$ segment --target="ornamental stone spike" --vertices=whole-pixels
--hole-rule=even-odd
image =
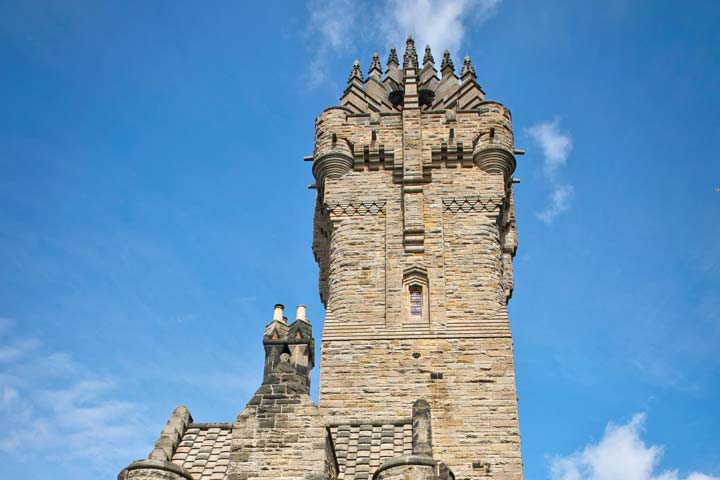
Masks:
[[[417,53],[415,47],[414,41],[411,35],[409,35],[406,41],[406,49],[404,54],[403,65],[403,69],[410,68],[417,68],[418,64],[418,58]]]
[[[358,80],[362,85],[363,81],[363,75],[360,66],[359,60],[355,59],[351,72],[348,78],[348,84],[352,83],[353,81]]]
[[[423,61],[423,65],[430,63],[434,64],[434,58],[432,54],[430,45],[426,45],[424,55]]]
[[[381,78],[382,72],[382,67],[380,63],[378,53],[374,53],[372,59],[369,69],[368,75],[371,76],[375,75]]]
[[[474,67],[472,66],[470,57],[467,54],[464,58],[464,62],[461,74],[461,78],[467,74],[471,74],[474,78],[476,75]]]
[[[399,66],[399,60],[397,54],[396,48],[391,48],[387,62],[387,65],[390,66],[394,64],[395,66]]]
[[[441,72],[444,78],[447,73],[453,74],[455,68],[452,60],[450,54],[450,52],[446,49],[443,54],[443,58],[441,64]]]

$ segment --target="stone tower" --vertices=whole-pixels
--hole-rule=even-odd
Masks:
[[[313,249],[320,268],[320,296],[327,310],[322,339],[319,406],[310,397],[310,380],[315,361],[314,337],[304,306],[298,306],[294,321],[288,322],[282,305],[277,304],[261,338],[266,356],[262,383],[233,422],[204,423],[195,421],[185,406],[176,407],[147,458],[129,463],[117,476],[124,480],[523,480],[511,335],[506,306],[513,290],[512,259],[517,245],[512,191],[515,156],[510,112],[498,102],[486,101],[467,56],[458,79],[448,51],[443,56],[439,77],[429,46],[420,65],[413,41],[408,38],[402,68],[393,48],[384,74],[375,54],[366,80],[355,61],[340,105],[326,109],[316,120],[315,152],[311,158],[317,189]]]
[[[522,470],[512,341],[506,307],[513,290],[512,262],[517,242],[512,188],[515,154],[510,111],[498,102],[486,100],[469,57],[465,57],[459,79],[448,51],[443,54],[439,75],[429,46],[420,62],[412,39],[408,38],[401,68],[395,49],[391,50],[384,75],[377,54],[373,57],[366,79],[355,61],[339,106],[329,107],[316,118],[313,169],[317,190],[313,249],[319,268],[320,297],[327,310],[321,347],[319,407],[332,431],[341,472],[347,478],[366,478],[368,469],[355,462],[351,471],[343,462],[352,452],[343,451],[343,427],[368,425],[377,427],[404,422],[417,398],[426,400],[431,410],[432,452],[460,478],[522,479]]]

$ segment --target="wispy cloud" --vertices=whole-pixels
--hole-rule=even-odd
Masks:
[[[398,47],[400,56],[408,34],[413,36],[420,49],[428,44],[438,53],[446,49],[456,54],[462,45],[468,30],[483,23],[496,13],[502,0],[392,0],[370,1],[332,0],[311,0],[307,2],[309,13],[308,33],[312,40],[314,56],[310,64],[310,83],[316,85],[326,78],[321,67],[329,55],[348,53],[357,47],[360,40],[373,39],[372,48],[382,51],[393,46]]]
[[[361,33],[359,22],[351,20],[357,18],[359,3],[351,0],[309,0],[307,4],[309,16],[308,34],[311,40],[313,55],[309,65],[309,82],[311,86],[318,86],[327,76],[323,67],[328,55],[337,54],[346,52]]]
[[[556,217],[569,209],[574,195],[574,187],[570,184],[558,182],[558,172],[567,165],[567,161],[573,145],[570,134],[561,130],[559,118],[539,123],[527,129],[527,132],[536,144],[543,150],[543,172],[552,187],[549,204],[541,211],[536,214],[539,219],[547,224],[551,224]]]
[[[574,186],[567,184],[561,184],[557,185],[554,185],[553,190],[550,196],[550,202],[542,211],[537,213],[537,217],[545,223],[550,224],[554,221],[556,217],[566,211],[570,208],[571,201],[574,195]]]
[[[86,462],[89,468],[107,466],[121,457],[132,458],[140,445],[145,446],[149,435],[140,406],[132,402],[120,400],[119,386],[113,379],[102,376],[73,360],[72,356],[64,352],[49,351],[39,338],[16,338],[9,327],[0,340],[0,422],[3,426],[4,433],[0,443],[0,452],[15,455],[18,459],[39,457],[55,460]]]
[[[548,176],[554,176],[559,168],[563,167],[567,164],[567,159],[572,149],[572,141],[569,134],[560,130],[558,117],[553,120],[539,123],[529,128],[528,132],[538,145],[542,148],[544,159],[543,165],[544,171]]]
[[[467,27],[480,25],[496,13],[501,0],[389,0],[385,4],[380,25],[388,45],[402,46],[408,35],[413,35],[418,46],[423,47],[428,44],[437,52],[441,52],[445,49],[457,53],[464,39]]]
[[[677,470],[668,470],[657,472],[664,450],[662,446],[648,446],[641,437],[646,418],[645,414],[637,414],[625,425],[608,424],[601,440],[597,443],[588,444],[581,450],[569,456],[561,456],[553,458],[550,465],[550,480],[681,480],[720,480],[720,477],[694,472],[682,478]]]

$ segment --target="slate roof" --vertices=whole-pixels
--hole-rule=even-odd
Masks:
[[[225,480],[228,468],[231,448],[231,433],[232,423],[211,423],[207,424],[197,423],[190,423],[172,457],[172,462],[188,470],[195,480]]]
[[[387,458],[412,454],[412,426],[411,419],[389,423],[343,424],[329,426],[339,467],[338,480],[365,480],[370,479],[375,471]]]

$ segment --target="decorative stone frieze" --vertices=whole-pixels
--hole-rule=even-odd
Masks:
[[[386,201],[366,201],[364,202],[342,203],[331,203],[326,205],[325,210],[333,216],[355,216],[376,215],[384,213]]]
[[[498,214],[502,205],[502,199],[486,198],[475,196],[469,196],[471,197],[451,198],[446,198],[442,200],[444,209],[443,212],[456,213],[485,213]]]

